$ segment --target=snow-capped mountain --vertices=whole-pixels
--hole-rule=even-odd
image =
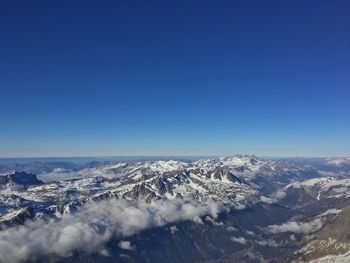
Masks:
[[[146,233],[134,240],[131,233],[135,233],[151,226],[160,226],[165,231],[155,234],[157,239],[176,244],[181,247],[181,242],[195,242],[194,246],[171,248],[168,253],[187,253],[188,258],[195,254],[203,260],[222,258],[220,262],[239,260],[243,262],[261,262],[266,259],[272,262],[284,259],[284,254],[296,251],[315,239],[315,231],[332,221],[337,213],[350,203],[350,184],[346,168],[336,172],[325,171],[322,165],[327,161],[323,160],[321,165],[313,160],[308,161],[268,160],[246,155],[227,157],[191,160],[172,159],[92,162],[87,164],[74,165],[58,163],[56,168],[51,162],[46,169],[45,164],[40,164],[40,172],[36,175],[29,173],[32,169],[31,164],[26,164],[27,172],[12,172],[11,168],[0,177],[0,235],[15,236],[20,232],[7,233],[21,224],[28,232],[27,223],[39,231],[41,225],[59,224],[66,225],[75,224],[85,217],[99,217],[108,214],[98,225],[88,220],[84,231],[103,227],[104,229],[115,228],[113,222],[118,221],[121,214],[109,214],[109,205],[113,212],[116,206],[130,216],[123,224],[132,224],[132,232],[126,231],[122,224],[117,230],[130,237],[139,249],[145,247],[144,242],[149,238]],[[105,240],[99,242],[107,247],[108,253],[96,255],[96,259],[111,253],[120,261],[125,261],[125,252],[114,252],[108,248],[120,245],[113,243],[113,237],[120,243],[120,234],[109,234],[111,245]],[[214,239],[201,245],[196,243],[197,239],[190,241],[192,234],[204,239],[209,230]],[[138,252],[131,246],[127,254],[130,262],[139,262]],[[152,250],[143,250],[143,254],[152,262],[153,254]],[[173,262],[181,262],[184,258],[173,255]],[[161,262],[170,255],[156,256]],[[61,254],[50,250],[55,256],[58,261]],[[95,245],[89,253],[93,253],[101,245]],[[77,250],[86,252],[84,243]],[[144,217],[156,218],[156,222],[148,221]],[[0,241],[0,247],[12,246]],[[101,232],[94,232],[97,237],[101,240]],[[32,256],[29,252],[22,258],[27,259]],[[65,250],[65,258],[72,253]],[[180,222],[192,219],[192,223]],[[35,245],[41,247],[45,243]],[[208,255],[205,251],[211,251]]]
[[[234,166],[225,165],[220,162],[214,162],[209,166],[202,167],[200,162],[191,164],[184,162],[171,160],[167,161],[152,161],[125,163],[116,163],[83,169],[78,171],[61,169],[55,169],[49,174],[42,174],[38,177],[47,183],[42,182],[34,175],[23,172],[0,177],[0,193],[2,212],[1,222],[13,221],[25,212],[29,218],[37,215],[44,216],[60,216],[91,200],[97,200],[113,198],[123,198],[149,202],[154,199],[184,199],[204,201],[209,200],[219,201],[233,207],[244,207],[247,203],[257,201],[258,191],[235,175],[231,171]],[[31,213],[22,209],[27,207],[31,209]],[[248,168],[252,168],[250,162]],[[56,180],[62,178],[66,180]]]
[[[9,213],[18,214],[23,208],[28,206],[34,210],[28,217],[38,214],[42,216],[59,216],[91,200],[98,200],[112,198],[123,198],[147,202],[156,199],[184,199],[204,201],[209,200],[219,201],[229,207],[241,208],[258,201],[261,194],[261,188],[269,188],[274,189],[284,182],[312,176],[317,172],[268,160],[263,160],[253,156],[238,156],[213,159],[205,159],[192,162],[173,160],[140,161],[132,162],[119,162],[97,165],[78,170],[57,168],[48,173],[39,174],[38,179],[33,174],[17,173],[0,177],[2,213],[1,222],[7,221],[10,217],[5,215]]]

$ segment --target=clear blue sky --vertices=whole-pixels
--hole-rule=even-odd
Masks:
[[[350,1],[304,1],[169,1],[14,1],[2,1],[0,11],[0,157],[37,156],[153,155],[225,155],[240,153],[274,156],[350,156]]]

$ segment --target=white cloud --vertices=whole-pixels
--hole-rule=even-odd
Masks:
[[[257,241],[257,245],[258,244],[262,246],[277,247],[280,245],[274,240],[266,239],[268,240],[265,240]]]
[[[106,165],[102,166],[82,169],[77,171],[61,168],[55,168],[52,172],[39,174],[37,178],[41,180],[46,183],[56,181],[69,180],[83,178],[95,177],[98,176],[110,178],[115,178],[119,176],[115,174],[114,174],[112,169],[111,168],[115,167],[116,165],[113,166],[109,165]],[[116,164],[118,165],[122,165],[122,163],[120,164]]]
[[[247,234],[251,236],[255,236],[255,233],[252,231],[246,231],[246,235]]]
[[[247,240],[243,237],[231,237],[231,240],[238,243],[243,245],[247,243]]]
[[[120,241],[118,244],[119,247],[125,250],[133,250],[133,246],[132,246],[130,241]]]
[[[226,230],[230,232],[237,231],[238,231],[237,228],[236,228],[232,226],[228,226]]]
[[[172,234],[174,234],[177,230],[178,232],[177,226],[173,225],[175,226],[172,226],[169,228]]]
[[[205,219],[207,222],[211,222],[213,225],[218,226],[223,226],[223,223],[221,222],[216,222],[212,217],[208,216],[206,216]]]
[[[299,222],[291,221],[278,225],[271,225],[267,227],[267,231],[274,234],[288,232],[294,233],[309,234],[314,232],[318,230],[322,227],[323,224],[321,218],[317,218],[309,222]]]
[[[264,203],[271,204],[276,203],[286,197],[286,193],[284,189],[280,189],[282,190],[279,190],[270,195],[269,197],[263,196],[260,197],[260,201]]]
[[[127,237],[148,228],[161,226],[182,220],[198,220],[199,216],[209,215],[215,219],[222,207],[216,203],[212,202],[201,203],[194,201],[173,200],[175,201],[161,200],[153,201],[149,204],[121,199],[116,200],[102,201],[88,204],[73,214],[67,215],[58,220],[28,222],[22,226],[10,228],[0,231],[0,255],[9,262],[22,262],[28,260],[34,260],[40,257],[54,256],[65,257],[72,255],[72,251],[76,251],[80,253],[89,253],[98,251],[104,248],[104,245],[113,237]]]

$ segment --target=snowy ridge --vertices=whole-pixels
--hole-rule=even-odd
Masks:
[[[120,162],[85,168],[77,171],[58,168],[49,173],[37,176],[45,183],[24,186],[14,181],[4,181],[0,186],[0,222],[7,222],[15,220],[23,208],[29,207],[33,210],[27,217],[37,217],[40,213],[40,217],[58,217],[76,210],[76,208],[92,200],[99,200],[115,198],[122,198],[144,202],[160,199],[179,199],[205,201],[212,200],[221,202],[230,207],[242,208],[250,203],[258,200],[258,191],[248,184],[243,182],[231,172],[232,168],[247,165],[245,169],[250,171],[258,168],[252,166],[257,163],[245,157],[240,162],[238,156],[230,159],[211,160],[207,165],[203,165],[206,161],[200,161],[193,164],[175,160],[164,160],[126,163]],[[27,176],[24,172],[23,177]]]
[[[327,177],[325,178],[316,178],[308,180],[301,182],[294,182],[285,187],[287,188],[285,189],[298,188],[313,189],[317,189],[318,193],[316,198],[319,200],[324,197],[331,198],[343,198],[350,197],[350,179],[341,179],[333,177]]]
[[[255,156],[243,155],[237,155],[230,157],[225,157],[192,161],[176,160],[145,160],[113,162],[109,161],[88,163],[79,167],[70,164],[54,166],[51,162],[48,168],[40,163],[41,172],[38,176],[24,172],[6,174],[0,177],[0,234],[7,238],[3,243],[15,258],[17,254],[14,244],[23,246],[23,237],[13,226],[18,225],[30,233],[30,226],[35,226],[36,231],[40,232],[42,227],[52,224],[66,226],[66,222],[75,223],[87,220],[84,228],[100,239],[100,244],[107,242],[95,226],[95,217],[103,219],[98,225],[104,225],[108,220],[107,229],[114,230],[116,220],[121,219],[121,211],[129,211],[131,216],[123,218],[120,230],[125,226],[136,227],[128,236],[153,226],[164,226],[160,233],[168,228],[167,223],[173,223],[169,237],[173,242],[186,233],[182,226],[193,232],[189,237],[193,234],[206,238],[206,228],[212,240],[216,240],[216,230],[223,238],[218,249],[231,242],[226,249],[244,249],[252,244],[258,246],[259,251],[251,248],[254,255],[270,258],[268,250],[275,249],[281,256],[283,251],[289,252],[292,247],[300,249],[305,245],[306,250],[295,250],[299,253],[314,251],[312,259],[320,251],[326,256],[329,251],[346,252],[350,249],[349,243],[341,240],[335,242],[324,239],[321,243],[314,243],[314,237],[338,218],[345,218],[343,207],[350,204],[350,181],[346,167],[342,166],[336,170],[319,171],[319,161],[313,166],[314,160],[308,163],[295,161],[259,159]],[[138,253],[138,247],[144,242],[133,239],[133,243],[124,244],[120,249],[129,248],[128,253]],[[245,255],[234,254],[231,262]],[[39,247],[46,245],[46,238],[38,243]],[[192,220],[191,226],[179,220]],[[85,251],[86,245],[79,245],[78,250]],[[24,258],[32,257],[29,249]],[[92,251],[98,251],[98,246],[92,246]],[[292,254],[293,259],[298,259],[298,254]],[[61,253],[70,253],[70,248]],[[118,213],[113,213],[113,209],[117,209]],[[118,245],[113,245],[113,252]],[[136,225],[132,220],[138,220]],[[163,220],[165,215],[169,218]],[[134,242],[138,243],[134,248]]]
[[[39,214],[43,217],[55,217],[75,211],[77,207],[91,201],[116,198],[121,198],[146,202],[162,199],[167,200],[173,200],[177,199],[205,201],[212,200],[222,203],[227,207],[242,208],[261,200],[261,189],[278,187],[293,180],[298,180],[310,175],[309,170],[283,162],[259,159],[255,156],[243,155],[236,155],[231,157],[224,157],[216,159],[203,159],[192,162],[173,160],[136,161],[132,162],[96,163],[79,170],[73,169],[57,168],[48,173],[42,173],[38,177],[44,184],[23,185],[14,181],[0,183],[0,222],[7,222],[9,218],[7,214],[18,211],[23,208],[29,207],[33,210],[27,217],[35,217]]]

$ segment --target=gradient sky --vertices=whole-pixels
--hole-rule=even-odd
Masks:
[[[173,155],[226,155],[244,153],[271,156],[350,156],[350,1],[304,1],[171,1],[14,1],[2,1],[0,11],[0,157],[39,156]]]

